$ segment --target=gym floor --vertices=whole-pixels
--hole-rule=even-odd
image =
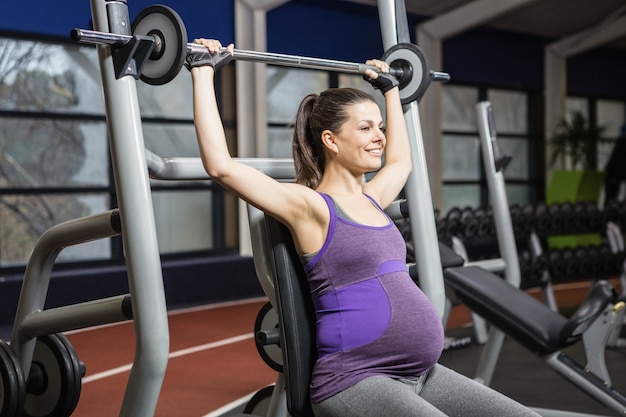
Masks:
[[[170,358],[155,417],[218,417],[240,412],[250,396],[259,389],[274,382],[276,373],[263,362],[254,345],[253,330],[257,314],[267,300],[252,299],[234,303],[220,304],[172,312],[170,316]],[[87,372],[83,380],[81,396],[73,417],[118,416],[134,352],[133,324],[129,322],[66,333],[81,361],[85,363]],[[604,415],[615,415],[556,374],[548,365],[513,341],[506,338],[494,375],[491,386],[505,394],[531,407]],[[474,376],[483,346],[473,342],[467,346],[445,351],[440,362],[468,376]],[[606,351],[606,360],[615,388],[626,393],[626,348]],[[474,337],[470,316],[464,306],[453,307],[447,331],[449,337]],[[575,283],[557,288],[557,302],[567,310],[580,303],[590,283]],[[577,345],[565,351],[575,359],[582,360],[582,347]]]

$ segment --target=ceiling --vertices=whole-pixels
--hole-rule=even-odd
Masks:
[[[587,30],[596,30],[619,18],[626,18],[626,0],[533,0],[494,17],[490,18],[480,25],[527,34],[540,36],[557,41]],[[506,3],[516,4],[521,2],[516,0],[405,0],[406,9],[408,13],[433,17],[445,15],[461,7],[466,7],[471,3],[495,4],[499,6]],[[617,28],[613,27],[618,33],[617,37],[603,44],[606,47],[612,47],[626,50],[626,23]],[[351,0],[361,3],[376,5],[376,0]]]

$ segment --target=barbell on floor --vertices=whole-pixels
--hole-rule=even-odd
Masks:
[[[117,34],[76,28],[72,30],[71,37],[74,41],[89,44],[110,45],[113,49],[120,50],[133,46],[132,51],[138,50],[135,46],[138,40],[144,42],[143,56],[139,55],[136,73],[142,81],[154,85],[162,85],[174,79],[183,66],[187,53],[205,53],[206,49],[199,44],[188,43],[186,29],[179,15],[169,7],[161,5],[152,5],[141,11],[132,24],[132,35]],[[386,51],[381,59],[389,64],[391,73],[400,81],[400,94],[403,105],[421,98],[431,81],[447,82],[450,78],[448,74],[428,70],[426,60],[421,50],[415,44],[401,43],[394,46]],[[363,74],[368,68],[378,71],[377,67],[357,63],[335,60],[274,53],[234,49],[232,59],[245,61],[303,68],[334,71],[355,74]]]

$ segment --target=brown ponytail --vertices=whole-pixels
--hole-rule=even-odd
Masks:
[[[324,130],[329,130],[335,133],[339,132],[342,126],[348,118],[347,107],[365,101],[375,102],[371,96],[363,91],[351,88],[333,88],[320,93],[307,95],[300,104],[295,121],[293,140],[293,156],[296,173],[296,183],[316,189],[322,178],[326,160],[321,135]]]

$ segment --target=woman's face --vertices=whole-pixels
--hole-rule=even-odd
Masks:
[[[381,167],[384,148],[386,143],[386,139],[383,130],[383,121],[379,107],[376,103],[369,101],[364,101],[347,107],[348,118],[343,124],[340,131],[334,134],[337,151],[337,159],[346,167],[356,174],[360,174],[377,170]]]

